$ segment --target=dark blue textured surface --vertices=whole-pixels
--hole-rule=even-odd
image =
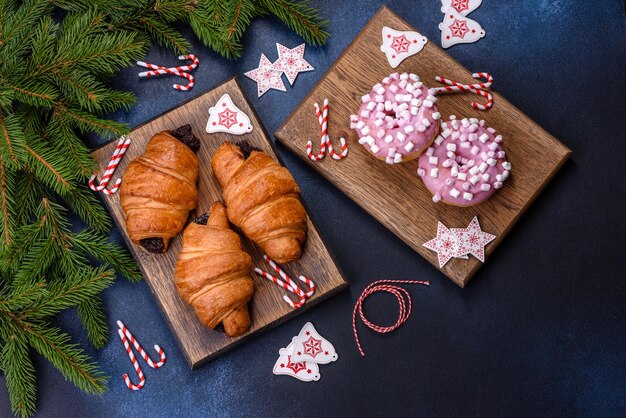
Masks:
[[[102,397],[84,395],[47,364],[37,357],[39,416],[134,416],[393,415],[442,416],[465,415],[626,416],[626,298],[624,201],[626,192],[623,169],[626,154],[626,26],[622,1],[541,0],[509,1],[486,0],[470,17],[481,23],[488,35],[476,44],[453,46],[448,52],[470,70],[489,70],[496,79],[495,89],[574,151],[573,156],[466,288],[460,289],[287,150],[279,145],[279,152],[298,181],[311,214],[351,284],[349,290],[196,371],[189,370],[145,282],[133,286],[122,279],[104,293],[112,334],[110,345],[100,351],[88,350],[111,378],[109,391]],[[302,41],[274,19],[256,20],[245,36],[246,53],[240,61],[230,62],[194,43],[202,65],[195,72],[197,84],[189,94],[172,90],[172,78],[137,80],[138,68],[124,70],[115,85],[137,93],[138,105],[114,117],[135,126],[231,77],[256,67],[260,54],[276,59],[275,41],[293,47]],[[325,48],[307,48],[306,57],[317,70],[300,75],[288,93],[270,92],[257,101],[255,83],[242,77],[240,81],[269,132],[274,132],[380,6],[380,2],[315,0],[330,20],[332,37]],[[365,286],[378,278],[429,279],[432,287],[411,289],[415,311],[407,323],[394,333],[383,336],[360,328],[367,358],[358,357],[349,321],[354,302]],[[321,381],[308,384],[270,373],[280,347],[285,347],[306,321],[312,321],[323,335],[333,342],[341,357],[336,363],[321,367]],[[147,347],[157,342],[168,351],[168,365],[157,371],[145,367],[148,385],[136,394],[125,388],[120,375],[133,370],[114,331],[115,319],[122,319]],[[392,1],[388,5],[432,41],[438,43],[439,1]],[[392,324],[398,311],[390,296],[381,295],[367,301],[365,310],[375,322]],[[88,346],[74,311],[61,315],[59,324]],[[146,61],[174,65],[172,55],[154,48]],[[6,391],[0,388],[0,416],[9,415]],[[118,230],[111,237],[121,243]]]

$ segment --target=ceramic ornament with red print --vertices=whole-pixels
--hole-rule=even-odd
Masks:
[[[481,4],[483,0],[441,0],[442,5],[441,10],[442,13],[446,13],[450,8],[454,8],[457,12],[464,16],[466,16],[470,13],[478,8]]]
[[[292,348],[291,358],[295,361],[301,361],[312,362],[320,364],[326,364],[338,360],[338,355],[333,345],[327,340],[319,334],[311,322],[307,322],[302,329],[298,336],[294,337],[291,344]]]
[[[228,94],[224,94],[213,107],[209,108],[209,119],[206,128],[207,133],[225,132],[236,135],[242,135],[251,132],[253,128],[249,117],[234,104],[231,98]]]
[[[273,371],[274,375],[287,375],[306,382],[317,381],[321,378],[319,371],[319,367],[315,362],[301,361],[303,362],[294,361],[290,353],[292,352],[294,343],[292,342],[288,347],[282,348],[279,352],[280,356],[274,366]]]
[[[427,38],[419,33],[414,31],[399,31],[385,26],[382,30],[382,40],[381,51],[385,53],[391,67],[395,68],[405,59],[420,52],[427,42]]]
[[[457,255],[464,255],[471,254],[484,263],[484,259],[485,255],[484,250],[485,246],[496,238],[496,236],[482,231],[477,217],[475,216],[470,223],[467,228],[452,228],[451,230],[457,239],[458,246]]]
[[[453,257],[464,258],[469,258],[465,255],[459,255],[459,244],[458,239],[455,234],[442,223],[438,221],[437,236],[423,244],[423,246],[433,251],[437,252],[440,268],[443,268],[446,263]]]
[[[445,15],[444,21],[438,25],[441,32],[441,43],[443,48],[447,48],[460,43],[471,43],[475,42],[486,35],[480,24],[475,21],[464,16],[457,12],[455,8],[450,8]]]
[[[282,75],[282,71],[274,69],[272,64],[263,53],[261,55],[259,66],[255,69],[244,73],[245,76],[253,80],[257,83],[258,97],[260,97],[271,89],[282,91],[287,91],[281,77]]]
[[[279,57],[277,61],[272,64],[272,68],[277,71],[284,72],[290,84],[293,85],[297,76],[301,72],[313,71],[314,67],[309,64],[304,58],[305,47],[304,43],[292,49],[290,49],[278,43],[276,44]]]

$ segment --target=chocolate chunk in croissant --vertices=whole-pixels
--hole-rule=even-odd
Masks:
[[[214,203],[205,226],[194,221],[188,225],[183,234],[183,245],[178,257],[174,279],[177,290],[182,299],[193,307],[200,321],[210,328],[215,329],[222,322],[226,335],[233,337],[241,335],[249,329],[250,321],[247,305],[253,294],[253,281],[250,276],[252,269],[251,257],[243,251],[239,235],[230,229],[224,206],[220,203]]]
[[[200,146],[200,142],[198,138],[193,134],[191,125],[187,124],[180,127],[170,131],[170,134],[183,143],[189,147],[192,151],[197,152]]]
[[[120,201],[126,217],[126,229],[132,241],[141,245],[147,250],[154,253],[161,253],[167,251],[170,239],[176,236],[182,230],[190,212],[197,206],[198,198],[196,183],[198,176],[198,159],[191,149],[165,130],[153,136],[146,147],[145,152],[130,163],[125,171],[120,191]]]
[[[164,242],[162,238],[147,238],[140,240],[140,244],[143,248],[152,253],[158,254],[163,253],[165,249]]]
[[[244,140],[237,142],[236,145],[241,151],[244,157],[244,159],[248,159],[252,152],[252,151],[256,151],[263,152],[260,149],[252,146],[245,140]]]
[[[306,238],[307,226],[307,216],[300,200],[300,191],[290,172],[265,153],[253,150],[247,160],[238,146],[225,142],[216,152],[212,159],[212,169],[223,189],[223,194],[229,220],[238,227],[270,257],[279,263],[285,263],[299,259],[301,252],[301,248]]]

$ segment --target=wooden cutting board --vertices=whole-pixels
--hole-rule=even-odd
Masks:
[[[387,8],[382,7],[275,134],[280,141],[435,266],[439,268],[435,253],[423,247],[423,243],[435,237],[438,220],[450,227],[466,227],[473,217],[477,214],[483,230],[499,236],[485,248],[487,257],[493,252],[522,214],[567,159],[571,151],[497,93],[493,93],[495,105],[489,111],[479,111],[472,108],[470,102],[482,99],[477,95],[457,94],[441,95],[437,104],[443,119],[453,114],[462,117],[485,119],[488,124],[504,136],[504,147],[513,169],[504,187],[489,200],[475,207],[463,208],[432,202],[430,194],[417,174],[418,160],[391,166],[375,158],[359,143],[356,132],[349,129],[349,116],[358,112],[361,96],[371,91],[372,86],[394,71],[416,73],[429,86],[438,86],[433,77],[437,75],[472,84],[471,73],[439,48],[437,39],[430,39],[421,52],[404,60],[395,70],[391,68],[380,48],[382,41],[381,32],[384,25],[400,31],[416,30]],[[319,142],[319,128],[313,109],[314,102],[322,103],[324,98],[330,98],[329,127],[330,140],[338,147],[338,136],[347,134],[349,153],[346,159],[338,162],[327,157],[317,163],[308,159],[305,149],[306,141],[312,139],[316,153]],[[440,270],[461,287],[465,286],[482,264],[471,256],[469,260],[452,259]]]
[[[308,220],[308,234],[302,257],[296,261],[282,267],[295,280],[301,273],[312,279],[316,285],[316,293],[298,310],[291,309],[282,298],[285,291],[272,283],[253,274],[255,293],[249,305],[252,321],[250,331],[239,338],[229,338],[223,333],[205,328],[197,319],[192,308],[183,302],[177,294],[173,280],[176,259],[181,247],[181,235],[171,241],[169,251],[165,254],[151,254],[131,242],[126,232],[123,212],[120,205],[119,194],[101,195],[140,267],[156,300],[160,306],[184,354],[192,368],[196,367],[258,334],[298,314],[324,300],[347,286],[313,223]],[[225,141],[235,142],[244,139],[273,157],[277,158],[267,134],[234,78],[218,87],[136,128],[128,136],[133,140],[111,183],[123,173],[128,163],[143,152],[148,141],[154,134],[164,130],[170,130],[185,124],[191,124],[194,132],[201,141],[201,147],[197,154],[200,162],[200,172],[198,184],[199,196],[199,207],[191,214],[192,218],[208,211],[213,202],[221,199],[221,190],[211,170],[210,160],[217,148]],[[235,104],[250,117],[254,130],[249,134],[238,136],[223,133],[207,134],[205,128],[209,116],[208,111],[225,92],[229,94]],[[102,174],[114,150],[117,141],[113,141],[93,152]],[[244,248],[253,257],[253,265],[274,273],[262,258],[262,253],[253,243],[242,237]]]

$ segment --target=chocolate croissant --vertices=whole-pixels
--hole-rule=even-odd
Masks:
[[[230,229],[224,206],[220,203],[214,203],[209,217],[203,216],[190,223],[184,232],[182,250],[179,254],[174,277],[175,284],[179,294],[184,301],[192,306],[201,322],[213,330],[219,323],[223,323],[224,330],[227,335],[233,337],[241,335],[250,328],[250,320],[247,305],[253,294],[253,281],[250,276],[252,269],[251,257],[243,251],[239,235]]]
[[[161,253],[167,251],[170,239],[181,233],[189,213],[198,205],[198,192],[196,186],[198,175],[198,159],[194,153],[199,147],[199,142],[192,132],[189,124],[172,131],[164,131],[156,134],[149,141],[143,154],[131,161],[123,175],[120,196],[121,205],[126,217],[126,229],[132,241],[139,244],[147,250],[154,253]]]
[[[249,146],[247,142],[243,141],[236,145],[226,142],[217,150],[211,161],[213,171],[223,189],[223,196],[227,209],[228,218],[235,225],[250,239],[256,243],[269,257],[280,263],[286,263],[298,259],[307,234],[307,214],[301,202],[299,188],[289,171],[266,154]]]

